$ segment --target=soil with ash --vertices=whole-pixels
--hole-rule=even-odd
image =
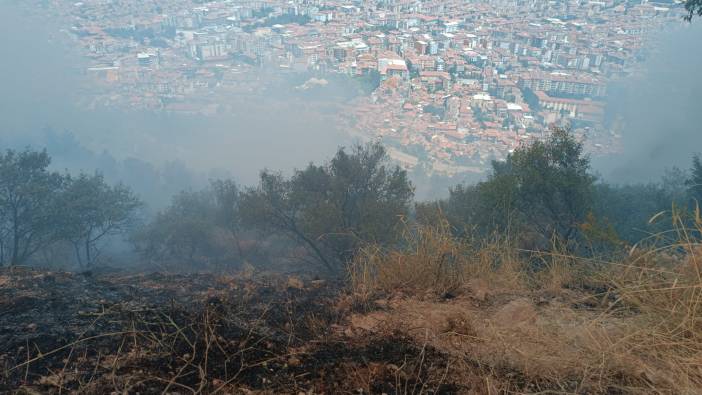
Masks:
[[[200,393],[247,394],[255,393],[328,394],[429,394],[480,393],[457,369],[458,364],[449,355],[405,333],[354,330],[349,322],[353,307],[344,293],[342,284],[276,276],[242,277],[207,274],[175,275],[167,274],[82,274],[14,268],[0,270],[0,393],[180,393]]]

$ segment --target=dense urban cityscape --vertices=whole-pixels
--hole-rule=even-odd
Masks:
[[[104,107],[200,114],[227,113],[233,104],[230,100],[262,95],[294,80],[294,90],[302,99],[315,100],[307,92],[324,91],[328,84],[346,92],[343,100],[334,102],[338,125],[344,131],[363,138],[381,138],[393,158],[408,168],[421,167],[429,173],[452,174],[482,171],[494,159],[501,159],[521,143],[541,137],[551,124],[566,124],[585,139],[589,152],[606,154],[618,152],[617,120],[605,122],[605,99],[609,83],[633,74],[646,55],[646,44],[663,25],[682,24],[682,7],[676,3],[628,2],[615,0],[593,1],[336,0],[223,0],[219,1],[177,0],[168,1],[94,0],[74,2],[47,1],[35,12],[55,16],[71,40],[75,40],[89,64],[83,72],[91,84],[81,103],[85,108]]]

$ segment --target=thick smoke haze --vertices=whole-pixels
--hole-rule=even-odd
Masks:
[[[58,39],[61,34],[57,26],[44,23],[21,11],[11,3],[0,3],[0,43],[3,49],[2,61],[0,61],[0,84],[1,88],[0,101],[0,115],[2,119],[2,128],[1,141],[7,141],[14,137],[21,136],[27,139],[34,137],[38,127],[46,126],[47,121],[64,118],[69,120],[70,104],[78,92],[78,72],[82,63],[80,57],[59,44]]]
[[[333,115],[311,110],[304,101],[280,98],[262,93],[254,100],[235,100],[231,103],[221,103],[234,108],[229,113],[212,116],[205,116],[126,111],[114,109],[83,110],[73,105],[89,85],[84,75],[85,65],[78,53],[65,45],[66,32],[46,21],[30,15],[11,3],[3,1],[0,5],[0,46],[5,49],[0,64],[0,118],[2,122],[0,146],[17,148],[29,145],[39,148],[46,147],[58,168],[91,171],[98,166],[110,178],[116,178],[135,187],[152,205],[167,201],[169,195],[183,188],[198,188],[211,177],[232,177],[244,184],[254,184],[261,168],[288,170],[305,166],[309,161],[320,161],[330,157],[338,146],[351,144],[352,139],[341,133],[331,120]],[[172,176],[163,197],[156,191],[141,190],[140,184],[147,189],[153,184],[148,175],[155,169]]]
[[[3,52],[0,68],[0,120],[0,148],[31,146],[48,149],[58,169],[91,171],[98,167],[111,180],[124,182],[134,187],[152,207],[163,206],[173,193],[185,188],[200,188],[210,177],[232,177],[244,185],[253,185],[261,168],[288,170],[329,158],[339,145],[348,145],[354,141],[335,124],[335,111],[320,111],[302,100],[263,92],[253,100],[232,98],[226,105],[228,112],[214,116],[204,116],[128,111],[113,109],[85,110],[73,105],[91,89],[85,73],[87,66],[77,48],[66,45],[67,33],[59,25],[27,13],[16,1],[0,2],[0,42]],[[689,167],[691,154],[702,151],[702,136],[695,115],[702,98],[702,82],[697,73],[702,66],[702,54],[695,49],[702,40],[702,22],[694,22],[654,38],[656,42],[639,74],[614,84],[610,90],[609,113],[624,119],[623,154],[608,158],[595,158],[594,167],[606,180],[623,183],[656,180],[668,167]],[[465,180],[476,181],[476,176],[451,179],[415,175],[418,198],[445,196],[447,184]]]
[[[613,85],[610,90],[608,109],[611,116],[620,115],[624,123],[623,134],[623,153],[614,157],[597,160],[595,166],[607,180],[623,183],[652,181],[658,179],[666,169],[672,167],[689,168],[693,154],[702,151],[702,130],[699,117],[702,100],[702,79],[698,78],[702,66],[702,53],[698,49],[702,39],[702,21],[696,20],[691,23],[653,37],[653,44],[642,67],[642,72]]]

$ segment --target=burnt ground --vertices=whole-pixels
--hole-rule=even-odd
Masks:
[[[0,270],[0,393],[183,393],[305,393],[444,394],[473,392],[465,380],[457,381],[456,363],[445,354],[401,333],[368,333],[360,335],[346,327],[353,305],[346,303],[342,284],[322,281],[304,281],[276,276],[242,277],[207,274],[82,274],[15,268]]]

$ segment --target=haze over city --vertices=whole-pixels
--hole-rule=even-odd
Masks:
[[[483,3],[441,2],[431,5],[409,2],[385,3],[191,2],[8,2],[3,3],[2,43],[10,55],[2,65],[4,139],[15,147],[30,143],[41,146],[48,127],[56,134],[71,133],[78,143],[95,155],[105,152],[119,160],[134,157],[158,166],[175,161],[204,181],[210,172],[225,172],[245,183],[253,183],[261,167],[289,170],[326,157],[335,147],[362,140],[381,139],[390,149],[391,156],[413,173],[422,196],[440,196],[431,185],[482,178],[492,159],[500,159],[520,144],[539,138],[551,123],[567,125],[584,138],[597,170],[619,182],[649,180],[659,176],[661,171],[631,171],[637,166],[679,166],[700,137],[684,115],[700,94],[687,77],[701,62],[690,48],[700,36],[700,28],[682,22],[679,4],[560,3]],[[95,167],[74,157],[65,159],[71,168]],[[676,135],[661,145],[660,135]]]

